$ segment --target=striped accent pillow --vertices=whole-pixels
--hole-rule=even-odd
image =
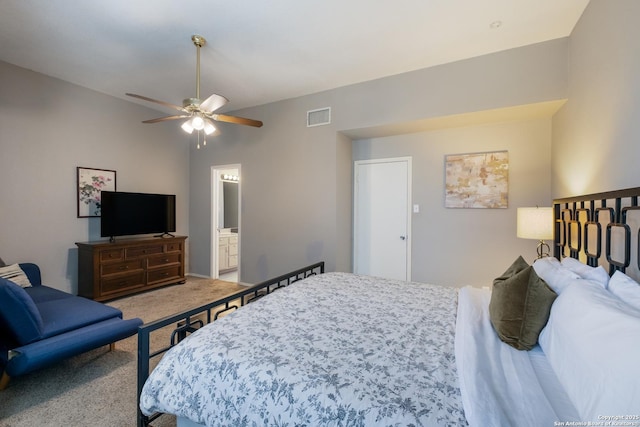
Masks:
[[[0,277],[10,281],[22,287],[22,288],[31,287],[32,285],[24,272],[18,264],[14,264],[4,267],[0,267]]]

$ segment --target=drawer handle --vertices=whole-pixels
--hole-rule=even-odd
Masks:
[[[169,259],[167,258],[163,260],[165,261],[163,262],[169,262]]]
[[[120,270],[125,270],[129,268],[128,264],[127,266],[120,266]]]

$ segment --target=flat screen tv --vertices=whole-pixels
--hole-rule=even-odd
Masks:
[[[101,237],[109,237],[112,241],[117,236],[148,234],[160,233],[158,238],[176,230],[176,195],[105,191],[101,191]]]

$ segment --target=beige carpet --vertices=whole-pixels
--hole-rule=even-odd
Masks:
[[[65,426],[102,426],[107,427],[136,426],[137,339],[136,335],[116,343],[116,351],[109,351],[108,346],[102,347],[58,364],[11,380],[8,388],[0,392],[0,427]],[[186,284],[171,286],[107,303],[122,310],[125,318],[139,317],[148,322],[213,301],[245,288],[234,283],[189,277]],[[154,423],[154,427],[175,426],[175,418],[164,416]],[[152,347],[158,348],[164,344],[164,338],[169,335],[168,330],[164,336],[152,340]]]

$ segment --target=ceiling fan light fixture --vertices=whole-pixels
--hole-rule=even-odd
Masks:
[[[206,135],[211,135],[216,129],[212,122],[211,121],[207,119],[208,120],[204,120],[204,128],[203,128]]]
[[[189,134],[192,134],[194,130],[194,128],[192,124],[192,119],[189,119],[185,121],[181,126],[182,129]]]
[[[202,130],[205,126],[205,123],[202,117],[198,116],[194,116],[191,120],[191,125],[194,129],[198,130]]]
[[[223,96],[214,93],[204,100],[200,99],[200,48],[206,44],[206,40],[201,35],[192,35],[192,41],[196,48],[196,96],[193,98],[187,98],[183,100],[182,106],[131,93],[126,93],[127,96],[158,104],[180,111],[180,114],[172,115],[149,120],[144,120],[143,123],[157,123],[171,120],[188,119],[180,125],[186,133],[191,134],[197,129],[199,135],[200,131],[204,131],[205,135],[210,135],[217,130],[211,121],[219,121],[255,127],[260,127],[264,124],[261,121],[238,117],[220,114],[213,114],[213,112],[224,106],[229,100]]]

